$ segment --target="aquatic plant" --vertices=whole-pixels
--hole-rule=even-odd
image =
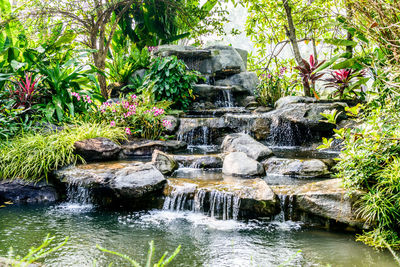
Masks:
[[[152,242],[149,242],[149,248],[147,256],[146,264],[144,266],[149,267],[153,266],[154,267],[163,267],[168,265],[177,256],[180,251],[181,247],[181,245],[178,246],[172,254],[172,255],[167,258],[168,252],[164,252],[163,256],[155,263],[153,262],[154,252],[154,241],[150,241]],[[115,255],[129,262],[131,266],[136,267],[140,267],[144,265],[139,264],[136,260],[135,260],[124,254],[117,252],[105,249],[98,245],[96,245],[97,248],[102,251],[110,254]]]
[[[127,138],[120,128],[102,124],[96,124],[83,123],[78,125],[66,126],[62,131],[29,133],[19,136],[0,146],[0,179],[15,179],[19,178],[31,182],[36,182],[48,177],[48,174],[59,167],[75,163],[84,159],[74,153],[74,143],[81,140],[99,137],[104,137],[116,141]]]

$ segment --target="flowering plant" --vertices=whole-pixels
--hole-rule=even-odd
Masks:
[[[125,134],[149,139],[158,139],[161,135],[165,128],[170,126],[170,122],[164,119],[165,115],[165,110],[171,104],[168,102],[160,102],[155,105],[142,96],[132,95],[126,98],[116,102],[105,102],[101,105],[99,105],[94,117],[98,122],[107,122],[113,127],[121,127],[125,133]]]
[[[358,93],[356,89],[360,89],[369,79],[364,77],[366,71],[356,71],[352,69],[343,69],[339,70],[330,72],[331,77],[324,80],[328,83],[324,84],[328,88],[333,88],[336,90],[332,94],[333,98],[339,96],[340,99],[343,99],[352,95],[355,97],[363,98],[365,93],[361,89]]]
[[[38,86],[40,82],[40,77],[33,78],[33,74],[31,73],[25,73],[25,77],[15,78],[13,81],[15,85],[13,86],[15,87],[11,89],[11,96],[14,97],[16,102],[14,107],[17,108],[28,108],[32,105],[33,101],[33,99],[38,93]]]

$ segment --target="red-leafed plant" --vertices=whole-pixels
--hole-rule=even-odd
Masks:
[[[324,79],[327,83],[324,85],[328,88],[332,88],[336,89],[332,94],[333,98],[339,96],[340,99],[343,99],[351,95],[354,97],[360,96],[359,95],[356,90],[369,79],[364,77],[366,71],[356,71],[352,69],[343,69],[339,70],[330,72],[331,78]]]
[[[12,96],[15,97],[16,105],[15,103],[15,108],[27,108],[31,107],[33,100],[34,96],[38,93],[38,85],[40,80],[40,76],[33,80],[33,74],[31,73],[25,73],[25,77],[20,77],[15,79],[14,82],[14,87],[11,91]]]
[[[316,81],[320,79],[324,74],[325,73],[320,73],[315,71],[326,61],[323,61],[319,63],[318,60],[315,60],[313,55],[310,55],[310,58],[308,63],[305,59],[302,59],[303,65],[305,66],[298,66],[294,68],[299,71],[299,75],[302,79],[302,83],[304,88],[304,92],[305,96],[311,96],[311,91],[318,100],[320,98],[319,97],[315,90],[315,85]]]

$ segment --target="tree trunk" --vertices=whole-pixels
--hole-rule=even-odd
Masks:
[[[350,2],[348,1],[346,1],[346,7],[347,19],[350,20],[352,18],[353,14],[353,9]],[[351,46],[346,46],[346,52],[349,53],[350,53],[350,57],[353,57],[353,47]],[[349,41],[353,41],[353,34],[352,36],[351,32],[347,31],[347,40]]]
[[[285,26],[286,32],[286,34],[288,37],[292,46],[293,51],[296,61],[300,67],[305,67],[302,59],[298,44],[296,35],[296,31],[293,20],[292,15],[292,10],[289,4],[288,0],[282,0],[285,11],[287,18],[288,26]],[[309,84],[303,84],[304,88],[304,95],[307,96],[311,96],[311,92]]]
[[[98,73],[97,75],[100,89],[102,96],[106,99],[110,98],[110,94],[107,89],[106,77],[101,73]],[[99,70],[104,71],[105,69],[105,60],[106,58],[99,52],[94,52],[93,55],[94,64]]]

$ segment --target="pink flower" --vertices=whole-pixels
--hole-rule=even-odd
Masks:
[[[132,100],[138,99],[137,98],[137,96],[135,95],[133,95],[131,96]]]
[[[162,123],[165,128],[167,128],[171,126],[173,124],[171,122],[167,120],[163,120],[163,123]]]
[[[129,135],[131,135],[131,133],[130,128],[125,128],[125,133]]]
[[[110,124],[111,127],[115,127],[116,125],[115,121],[111,121]]]

